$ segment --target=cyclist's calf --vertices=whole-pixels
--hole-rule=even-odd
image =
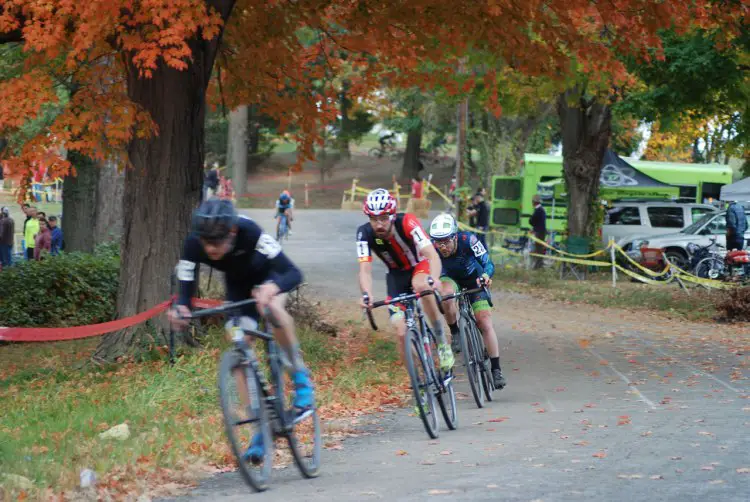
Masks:
[[[457,316],[458,316],[456,300],[455,299],[444,300],[442,304],[445,315],[445,318],[449,325],[454,324],[457,320]],[[447,281],[442,281],[439,288],[441,296],[449,296],[456,293],[455,289],[452,283]]]

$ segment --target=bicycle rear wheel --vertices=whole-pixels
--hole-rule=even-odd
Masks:
[[[430,380],[432,375],[426,365],[420,332],[415,329],[409,329],[404,337],[405,349],[405,358],[418,412],[428,434],[433,440],[439,436],[439,426],[434,393]]]
[[[226,433],[232,451],[237,461],[241,475],[254,490],[263,491],[267,489],[271,473],[274,447],[265,399],[261,389],[261,381],[253,369],[244,361],[245,357],[243,353],[233,349],[225,352],[222,357],[219,373],[219,392]],[[259,462],[254,462],[245,455],[255,437],[262,438],[263,454]]]
[[[473,338],[472,327],[473,321],[463,313],[459,317],[458,323],[459,331],[460,343],[465,365],[466,376],[469,381],[471,391],[478,408],[484,408],[485,396],[481,387],[481,377],[476,356],[477,352],[474,347],[475,343]]]

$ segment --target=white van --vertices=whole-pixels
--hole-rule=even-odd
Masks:
[[[678,231],[690,225],[705,215],[717,213],[719,208],[706,204],[673,202],[665,201],[656,202],[646,201],[628,202],[622,201],[613,203],[612,207],[606,211],[604,223],[602,229],[602,240],[606,245],[611,237],[617,242],[629,237],[638,236],[659,235]]]

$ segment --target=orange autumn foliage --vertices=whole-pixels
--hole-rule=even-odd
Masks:
[[[128,80],[151,77],[158,65],[165,64],[179,72],[189,68],[195,48],[222,35],[222,50],[219,56],[221,95],[218,86],[210,90],[213,102],[225,101],[230,107],[253,103],[291,129],[304,155],[309,157],[323,127],[336,119],[336,95],[332,85],[313,91],[311,82],[336,73],[346,64],[353,72],[349,94],[353,98],[366,96],[380,86],[445,86],[452,94],[468,93],[474,85],[495,83],[492,70],[483,81],[460,81],[455,72],[457,61],[471,50],[492,53],[518,73],[553,78],[563,88],[574,73],[581,72],[608,85],[627,82],[627,73],[616,55],[631,54],[647,58],[647,48],[659,47],[658,29],[673,26],[686,28],[740,19],[748,13],[743,1],[727,6],[705,0],[593,2],[589,0],[489,0],[385,2],[328,0],[269,1],[245,0],[117,0],[82,2],[71,0],[5,0],[0,7],[0,42],[21,41],[29,55],[23,76],[0,85],[0,135],[15,129],[27,118],[35,116],[43,103],[58,99],[54,88],[60,81],[75,82],[76,93],[46,134],[34,139],[8,164],[12,172],[23,173],[42,160],[51,165],[52,175],[64,175],[72,168],[64,158],[48,159],[50,148],[64,147],[98,159],[109,158],[129,165],[126,148],[133,139],[159,133],[146,113],[127,99]],[[488,93],[487,106],[497,113],[501,112],[496,91]],[[303,43],[298,33],[304,28],[317,34],[312,42]],[[426,62],[440,64],[426,72]]]

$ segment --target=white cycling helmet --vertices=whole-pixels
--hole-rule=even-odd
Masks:
[[[365,200],[363,209],[365,214],[369,216],[379,216],[385,214],[392,215],[396,213],[397,203],[394,197],[385,189],[382,188],[371,191]]]
[[[429,234],[430,233],[431,238],[440,240],[449,238],[454,236],[458,232],[457,224],[453,216],[447,213],[443,213],[434,218],[430,226]]]

